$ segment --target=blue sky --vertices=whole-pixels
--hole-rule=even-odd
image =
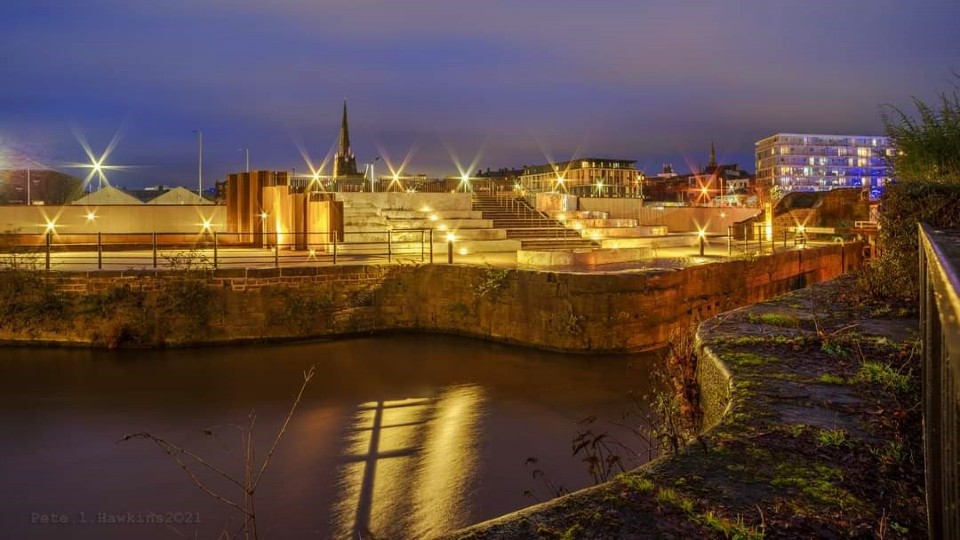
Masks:
[[[138,168],[110,173],[112,183],[123,186],[196,184],[197,127],[204,131],[204,177],[207,184],[243,167],[243,148],[249,148],[252,168],[307,170],[295,143],[298,139],[318,163],[335,142],[342,98],[348,99],[354,149],[360,163],[385,154],[396,164],[415,147],[407,173],[455,174],[451,154],[484,167],[518,166],[585,155],[633,159],[649,174],[668,161],[681,170],[704,162],[712,139],[723,162],[737,162],[753,170],[753,142],[775,132],[882,133],[879,106],[885,102],[907,107],[911,96],[929,99],[957,84],[951,72],[960,71],[960,2],[933,0],[754,1],[601,1],[533,0],[467,2],[452,1],[184,0],[6,0],[0,11],[0,157],[18,153],[70,172],[64,165],[86,159],[72,129],[79,130],[99,153],[122,125],[125,131],[109,162]]]

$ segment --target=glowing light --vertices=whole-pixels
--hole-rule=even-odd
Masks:
[[[54,233],[55,231],[56,225],[56,221],[54,220],[47,220],[46,225],[46,233]]]
[[[438,216],[435,214],[430,214],[429,216],[429,220],[432,221],[436,221],[438,220]]]
[[[263,211],[259,214],[259,216],[262,220],[266,220],[269,216],[269,215],[267,212]]]
[[[720,215],[721,218],[725,218],[726,217],[726,213],[725,212],[721,212]]]
[[[128,166],[110,165],[105,164],[107,160],[116,147],[123,133],[123,126],[115,134],[103,152],[98,157],[93,151],[91,147],[78,129],[74,128],[74,134],[81,146],[89,161],[88,163],[79,163],[67,164],[66,166],[70,168],[89,169],[89,173],[85,177],[82,182],[81,189],[85,190],[93,179],[94,177],[98,178],[100,189],[105,185],[110,187],[110,181],[105,171],[113,171],[126,170],[132,168]]]
[[[458,251],[459,254],[462,255],[468,255],[469,253],[468,249],[465,247],[461,247]]]
[[[422,207],[421,207],[420,211],[423,212],[428,213],[426,212],[431,212],[432,208],[428,206],[424,206]]]
[[[437,228],[441,231],[446,231],[447,229],[447,225],[445,224],[440,224]]]
[[[698,236],[700,239],[704,239],[706,235],[706,230],[698,227]]]
[[[599,233],[595,232],[591,234],[591,239],[594,241],[598,241],[602,239],[603,237],[603,235]]]
[[[89,223],[95,221],[96,217],[97,217],[95,211],[88,211],[85,215],[86,221]]]
[[[205,232],[210,232],[212,225],[212,218],[203,218],[202,221],[202,231]]]
[[[308,255],[308,259],[316,259],[316,250],[314,249],[309,249]]]
[[[799,225],[797,228],[797,232],[800,234],[804,234],[805,230],[805,226],[803,225]]]
[[[452,232],[448,232],[446,235],[446,240],[449,242],[454,242],[456,239],[456,235]]]

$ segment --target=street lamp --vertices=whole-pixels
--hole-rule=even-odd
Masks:
[[[373,161],[366,165],[366,173],[369,177],[370,185],[371,189],[371,193],[375,191],[374,186],[375,177],[374,170],[374,164],[381,159],[378,155]]]
[[[198,152],[199,156],[198,163],[198,197],[202,198],[202,167],[203,145],[202,130],[198,129],[192,131],[198,134]]]

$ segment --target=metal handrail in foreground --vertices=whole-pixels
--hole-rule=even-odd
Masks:
[[[960,539],[960,436],[960,231],[939,231],[920,223],[919,227],[920,249],[920,273],[921,333],[923,340],[923,422],[926,498],[930,539]]]

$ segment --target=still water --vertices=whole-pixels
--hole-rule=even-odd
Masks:
[[[123,352],[0,348],[0,538],[216,538],[225,530],[231,537],[240,525],[238,514],[201,491],[170,457],[148,440],[117,442],[127,434],[147,431],[200,455],[230,475],[243,478],[241,426],[255,413],[254,435],[258,461],[264,457],[299,388],[303,371],[314,363],[318,369],[255,495],[258,527],[264,538],[371,538],[421,538],[445,532],[536,503],[525,491],[549,499],[544,479],[572,490],[593,483],[580,457],[571,456],[571,442],[585,417],[595,416],[594,430],[606,429],[646,458],[649,452],[617,425],[625,412],[636,412],[630,392],[649,392],[653,355],[575,357],[446,336],[397,335],[340,341],[245,347]],[[206,486],[230,499],[241,500],[237,486],[208,473],[199,476]],[[533,479],[533,469],[544,470],[544,478]],[[158,520],[167,524],[120,522]]]

